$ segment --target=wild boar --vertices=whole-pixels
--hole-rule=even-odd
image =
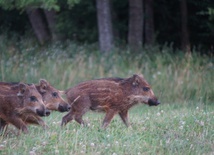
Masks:
[[[105,78],[83,82],[65,91],[68,101],[71,105],[71,109],[67,115],[62,118],[61,126],[66,125],[70,121],[74,119],[80,124],[84,124],[82,117],[88,110],[97,111],[101,111],[106,113],[102,124],[102,128],[106,128],[108,126],[115,114],[119,114],[119,115],[123,122],[127,127],[129,126],[128,117],[128,110],[134,105],[138,103],[144,103],[150,106],[156,106],[160,104],[159,100],[155,96],[148,82],[144,79],[143,75],[133,75],[132,77],[126,78]]]
[[[24,119],[25,117],[26,119],[27,115],[32,116],[36,116],[38,119],[34,121],[38,123],[36,124],[40,124],[43,125],[43,120],[38,116],[45,116],[50,114],[50,111],[46,110],[41,94],[38,92],[34,84],[28,85],[27,85],[23,83],[18,83],[20,84],[10,87],[12,86],[4,85],[0,85],[0,108],[1,128],[3,125],[3,127],[9,123],[13,125],[17,128],[21,130],[22,132],[27,133],[28,129],[26,123]],[[25,111],[29,112],[27,113],[29,114],[25,115]]]
[[[64,112],[69,111],[71,107],[61,96],[61,92],[55,88],[48,82],[44,79],[41,79],[38,85],[36,85],[36,87],[39,92],[42,96],[44,102],[47,108],[47,109],[52,110],[58,111],[60,112]]]
[[[60,91],[55,88],[48,82],[44,79],[39,80],[39,84],[35,85],[38,91],[42,96],[43,101],[45,105],[48,110],[53,110],[61,112],[69,111],[70,110],[70,106],[61,96],[61,95]],[[26,124],[37,124],[41,125],[45,127],[47,125],[36,115],[30,114],[31,112],[24,108],[22,108],[19,113],[19,114],[23,114],[19,116],[23,118]],[[18,94],[19,89],[18,85],[20,84],[16,82],[14,83],[4,82],[0,82],[0,87],[5,87],[16,89],[16,90]],[[0,130],[3,130],[7,124],[3,119],[0,119]]]

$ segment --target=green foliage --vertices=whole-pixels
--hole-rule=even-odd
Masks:
[[[76,4],[77,4],[82,0],[67,0],[67,4],[71,7],[72,7]]]
[[[89,1],[73,0],[0,0],[0,10],[1,14],[0,19],[1,23],[0,26],[3,32],[6,31],[13,32],[15,31],[20,34],[24,34],[23,32],[28,32],[31,27],[24,26],[29,23],[24,11],[26,7],[38,7],[46,9],[52,9],[57,10],[57,25],[58,29],[57,32],[60,32],[63,39],[68,39],[83,43],[96,43],[98,40],[98,34],[96,8],[96,1],[94,0]],[[208,50],[212,51],[212,46],[214,38],[213,10],[212,0],[201,1],[191,0],[187,1],[188,13],[188,27],[190,38],[191,46],[201,52],[207,52]],[[180,47],[181,31],[181,13],[179,5],[180,1],[173,1],[164,0],[160,1],[154,1],[154,18],[156,42],[162,45],[166,44],[171,45],[175,49]],[[112,12],[113,30],[116,43],[127,44],[128,24],[129,11],[128,1],[120,0],[112,0],[111,3]],[[17,17],[19,11],[25,15]],[[7,26],[10,25],[18,25],[19,29],[14,26]],[[12,21],[9,19],[16,19]]]
[[[66,2],[62,2],[59,4],[63,7],[63,11],[58,13],[58,22],[57,26],[60,33],[67,38],[69,38],[72,40],[79,42],[84,42],[93,43],[97,41],[98,39],[97,29],[96,6],[94,2],[92,1],[80,1],[79,3],[75,5],[70,10],[70,6],[68,6]],[[70,20],[73,19],[75,20]]]
[[[59,6],[57,6],[57,0],[45,0],[47,1],[41,0],[10,0],[6,1],[4,0],[0,0],[0,6],[5,9],[8,10],[15,9],[19,9],[23,10],[27,7],[35,7],[49,9],[54,9],[59,10]]]

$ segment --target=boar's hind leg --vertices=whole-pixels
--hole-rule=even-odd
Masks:
[[[128,111],[127,110],[119,112],[119,115],[123,122],[127,127],[129,126],[128,115]]]
[[[115,114],[115,111],[113,110],[108,110],[106,113],[105,117],[103,121],[102,128],[104,129],[108,126]]]

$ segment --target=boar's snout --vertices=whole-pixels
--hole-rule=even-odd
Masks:
[[[40,116],[46,116],[50,115],[50,111],[43,107],[39,109],[36,109],[36,113]]]
[[[149,99],[148,102],[149,106],[156,106],[160,104],[160,102],[156,99]]]
[[[51,112],[47,109],[45,111],[45,116],[49,116]]]
[[[59,104],[58,110],[61,112],[65,112],[70,110],[71,108],[72,107],[68,104],[64,104],[66,105]]]

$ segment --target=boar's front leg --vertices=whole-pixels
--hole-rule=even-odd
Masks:
[[[74,114],[74,112],[72,108],[68,113],[69,114],[67,114],[63,117],[61,122],[61,126],[65,126],[68,122],[73,120]]]
[[[28,116],[28,117],[24,122],[28,123],[26,124],[31,124],[40,125],[44,128],[42,129],[48,129],[48,127],[45,123],[40,117],[36,116],[35,116],[31,115],[33,116]]]
[[[6,132],[7,128],[8,123],[4,120],[0,118],[0,132],[4,131],[5,130]]]
[[[120,110],[119,115],[123,122],[127,127],[129,127],[128,114],[128,110],[123,110],[125,111],[121,111]]]
[[[15,117],[10,118],[8,121],[9,122],[19,129],[26,134],[27,132],[28,134],[28,129],[24,122],[23,123],[22,119],[19,118],[15,116]]]
[[[104,129],[108,126],[115,114],[115,110],[109,109],[106,113],[105,117],[103,121],[102,128]]]

